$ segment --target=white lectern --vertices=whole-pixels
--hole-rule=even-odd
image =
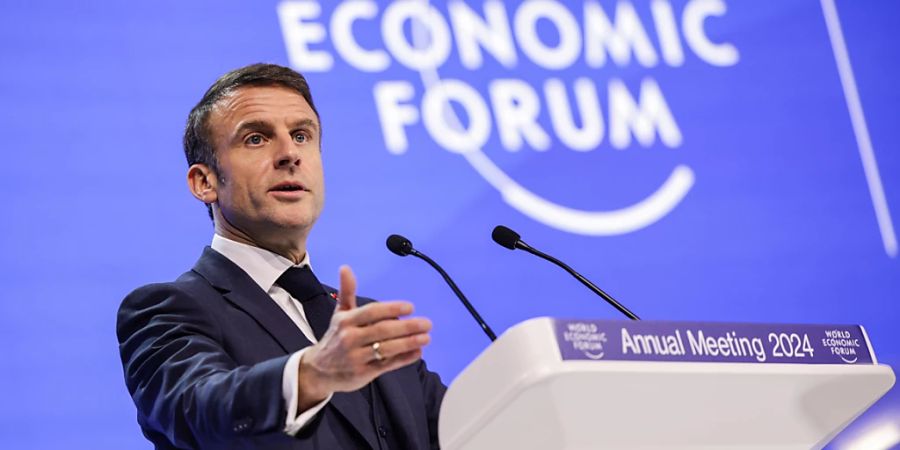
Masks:
[[[892,387],[896,377],[889,366],[877,364],[864,329],[853,326],[726,324],[568,320],[540,318],[526,321],[506,331],[454,380],[443,401],[439,424],[439,439],[444,450],[467,449],[801,449],[820,448]]]

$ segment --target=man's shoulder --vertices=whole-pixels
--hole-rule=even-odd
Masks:
[[[152,283],[138,287],[125,296],[119,307],[119,315],[132,311],[142,310],[163,304],[182,303],[180,304],[191,303],[197,299],[216,295],[217,291],[201,276],[192,270],[189,270],[173,281]]]
[[[202,277],[191,269],[181,275],[173,281],[149,283],[136,288],[129,293],[123,301],[123,304],[130,301],[135,301],[142,298],[149,297],[155,297],[161,295],[188,295],[202,291],[208,291],[212,286]]]

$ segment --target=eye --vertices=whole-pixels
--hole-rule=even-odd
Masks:
[[[264,138],[262,135],[258,134],[252,134],[245,138],[245,144],[253,146],[257,146],[263,144],[264,142]]]
[[[306,134],[304,133],[298,133],[294,135],[294,138],[295,142],[300,143],[304,143],[308,141],[309,140]]]

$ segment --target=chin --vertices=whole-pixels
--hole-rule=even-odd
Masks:
[[[287,217],[282,217],[271,220],[274,227],[287,231],[298,231],[307,230],[311,228],[315,222],[315,217],[311,217],[306,215],[302,216],[294,215]]]
[[[291,208],[281,208],[264,212],[259,218],[268,223],[269,227],[282,232],[298,231],[309,230],[317,220],[319,213],[308,205],[303,205],[303,207],[296,207],[301,205],[297,205]]]

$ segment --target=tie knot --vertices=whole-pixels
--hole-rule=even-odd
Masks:
[[[278,279],[276,283],[283,288],[295,299],[299,301],[304,302],[326,293],[321,284],[308,266],[300,267],[292,267],[285,271]]]

